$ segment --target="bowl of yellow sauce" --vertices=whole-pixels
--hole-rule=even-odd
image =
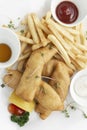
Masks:
[[[1,27],[0,30],[0,68],[6,68],[10,66],[16,62],[20,54],[20,42],[16,34],[11,30],[7,28]]]

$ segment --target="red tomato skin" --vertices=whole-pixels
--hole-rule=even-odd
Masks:
[[[18,116],[23,114],[25,111],[22,109],[11,103],[11,104],[8,105],[8,110],[11,114],[16,115]]]

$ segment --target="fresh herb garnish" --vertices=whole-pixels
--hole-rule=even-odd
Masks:
[[[87,114],[83,112],[84,119],[85,118],[87,118]]]
[[[42,58],[44,55],[44,53],[41,53]]]
[[[16,123],[21,127],[25,125],[25,123],[27,123],[29,119],[29,114],[30,116],[29,112],[25,112],[24,114],[19,116],[13,115],[11,115],[11,121],[15,122]]]
[[[2,84],[0,85],[3,89],[5,86],[5,84]]]
[[[70,116],[67,110],[68,109],[66,109],[62,111],[65,115],[65,117],[69,118]]]
[[[16,18],[19,20],[20,20],[20,17]]]
[[[76,110],[76,107],[71,105],[70,104],[70,108],[73,110]]]
[[[60,84],[58,82],[54,84],[56,90],[58,88]]]
[[[51,44],[49,44],[49,49],[50,51],[53,47],[53,45]]]
[[[23,35],[24,31],[24,30],[20,30],[20,31]]]
[[[35,77],[36,79],[40,77],[38,76],[37,74]]]
[[[8,25],[9,28],[11,28],[15,29],[13,22],[12,23],[11,19]]]

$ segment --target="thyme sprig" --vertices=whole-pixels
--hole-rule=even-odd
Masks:
[[[84,119],[85,118],[87,118],[87,114],[83,112]]]
[[[87,113],[86,113],[81,109],[77,107],[74,105],[72,104],[75,102],[72,102],[68,104],[67,103],[66,108],[61,112],[64,113],[65,117],[69,118],[70,117],[69,108],[72,110],[74,110],[74,111],[78,109],[79,110],[82,112],[84,118],[87,119]]]
[[[66,109],[62,111],[65,115],[65,117],[69,118],[70,117],[69,113],[67,109]]]
[[[0,85],[3,89],[5,86],[5,84],[3,83]]]
[[[8,28],[16,29],[15,28],[15,26],[12,20],[10,20],[7,26],[8,26]]]
[[[75,102],[71,102],[65,106],[67,107],[61,112],[64,113],[65,117],[69,118],[70,117],[69,108],[72,110],[76,110],[76,107],[72,104]]]

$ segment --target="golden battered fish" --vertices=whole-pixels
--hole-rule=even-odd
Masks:
[[[51,47],[50,49],[50,45],[46,46],[48,47],[41,48],[33,52],[30,57],[26,65],[26,68],[20,81],[18,86],[17,87],[15,91],[17,95],[24,99],[24,100],[28,101],[32,101],[34,99],[36,91],[39,86],[41,82],[41,76],[44,64],[45,64],[56,54],[56,50]]]
[[[65,63],[61,62],[58,62],[54,71],[51,77],[52,78],[56,80],[50,80],[49,84],[53,87],[51,88],[55,88],[54,89],[58,94],[60,97],[62,101],[64,101],[68,93],[68,89],[70,84],[70,77],[69,72]]]
[[[4,83],[8,85],[10,87],[14,89],[16,88],[21,78],[22,74],[22,73],[17,70],[9,70],[7,74],[5,75],[3,79]]]
[[[39,88],[39,90],[36,94],[35,98],[39,103],[40,105],[47,109],[51,111],[56,110],[61,110],[59,109],[63,108],[63,104],[59,96],[53,88],[47,83],[43,81],[42,80]]]

